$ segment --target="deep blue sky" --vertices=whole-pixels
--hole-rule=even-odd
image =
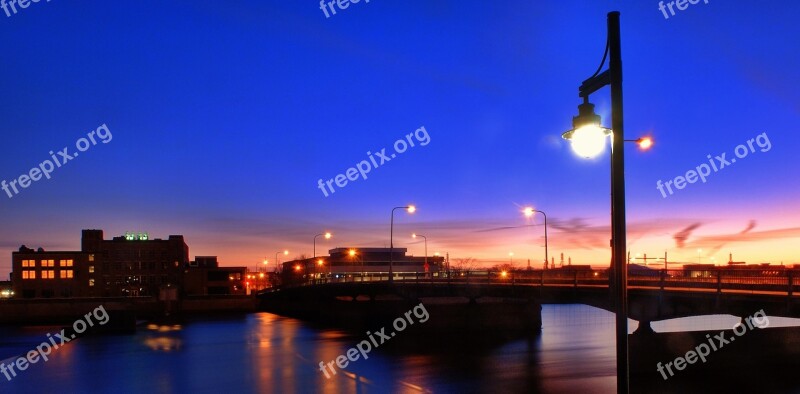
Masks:
[[[313,234],[326,230],[334,231],[334,240],[320,243],[317,251],[336,246],[382,246],[388,243],[389,211],[394,206],[416,203],[418,213],[396,215],[396,244],[420,256],[423,248],[407,236],[413,231],[428,233],[429,250],[498,261],[514,250],[518,262],[543,258],[541,216],[529,227],[502,229],[526,224],[518,208],[530,204],[549,213],[551,256],[564,252],[578,264],[608,262],[609,182],[608,152],[596,160],[579,160],[560,137],[577,111],[577,86],[598,67],[605,44],[607,11],[621,10],[626,132],[631,139],[648,133],[657,141],[652,151],[640,152],[630,144],[626,159],[630,251],[662,255],[668,249],[675,260],[695,260],[700,247],[703,261],[726,261],[730,251],[736,260],[797,262],[798,216],[799,177],[793,162],[800,145],[796,129],[800,121],[800,58],[795,43],[800,36],[800,3],[787,0],[761,4],[745,0],[701,2],[665,20],[655,1],[362,1],[327,19],[315,1],[151,1],[56,1],[35,3],[8,18],[0,11],[3,104],[0,108],[0,179],[13,180],[66,146],[106,123],[114,140],[97,145],[12,198],[0,193],[0,278],[10,270],[10,252],[23,244],[51,249],[78,249],[81,228],[102,228],[109,238],[129,230],[149,231],[155,238],[184,233],[193,255],[218,255],[225,265],[253,265],[280,250],[310,254]],[[657,190],[655,181],[672,179],[718,155],[766,131],[773,149],[756,153],[665,199]],[[326,198],[317,187],[317,179],[331,179],[391,143],[424,125],[431,144],[415,147]],[[591,97],[606,124],[610,124],[607,88]],[[672,236],[692,223],[700,223],[681,247]]]

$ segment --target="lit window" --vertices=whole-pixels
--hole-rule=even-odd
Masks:
[[[89,279],[89,286],[91,287],[95,286],[95,279]]]
[[[88,257],[88,259],[91,263],[92,262],[95,260],[95,256],[94,254],[90,254]]]
[[[35,267],[36,260],[22,260],[22,267]]]
[[[61,261],[60,259],[60,266],[63,267],[72,267],[73,265],[73,260],[71,259],[65,259],[67,260],[62,259]]]
[[[73,270],[61,270],[60,273],[60,278],[63,279],[72,279],[73,277]]]
[[[55,260],[42,260],[42,267],[54,267],[55,265]]]
[[[95,267],[94,265],[90,265],[88,268],[88,272],[90,273],[94,273],[95,271]]]
[[[24,270],[23,272],[22,270],[22,275],[23,279],[28,280],[36,279],[36,271],[28,270]]]
[[[45,270],[43,271],[42,272],[42,279],[54,279],[55,277],[55,271],[53,270]],[[49,260],[52,261],[54,260]]]

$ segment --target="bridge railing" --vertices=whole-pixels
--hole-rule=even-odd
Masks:
[[[707,270],[685,269],[663,269],[629,270],[628,285],[632,288],[651,288],[677,290],[729,292],[771,292],[793,296],[800,286],[800,270],[767,268],[733,269],[711,267]],[[492,270],[444,271],[431,273],[419,272],[409,272],[395,273],[393,281],[401,283],[447,283],[539,286],[607,287],[609,283],[609,270],[576,269],[558,268],[560,269],[503,271]],[[383,282],[389,281],[388,273],[382,272],[373,273],[353,272],[321,275],[316,278],[284,287],[306,286],[333,283]]]

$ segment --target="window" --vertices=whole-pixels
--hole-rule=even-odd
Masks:
[[[64,259],[60,260],[60,265],[62,267],[72,267],[73,265],[73,260],[71,259]]]
[[[26,280],[36,279],[36,271],[28,270],[23,270],[22,273],[22,277],[25,281]]]
[[[95,267],[94,265],[90,265],[88,268],[88,272],[90,273],[94,273],[95,271]]]
[[[95,286],[95,279],[89,279],[89,286],[91,287]]]
[[[93,254],[89,254],[88,259],[88,261],[93,262],[95,261],[95,255]]]
[[[42,279],[54,279],[55,277],[55,271],[53,270],[45,270],[43,271],[42,272]],[[49,260],[52,261],[54,260]]]
[[[22,260],[22,267],[35,267],[36,263],[36,260]]]
[[[53,260],[42,260],[42,267],[54,267],[55,265],[55,261]]]
[[[63,279],[72,279],[73,277],[73,270],[61,270],[60,273],[60,278]]]

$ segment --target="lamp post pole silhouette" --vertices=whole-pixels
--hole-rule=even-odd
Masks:
[[[579,107],[579,115],[573,118],[573,128],[562,136],[572,142],[573,150],[581,156],[590,157],[597,155],[605,148],[605,136],[612,135],[611,174],[611,190],[612,264],[613,280],[611,284],[612,296],[616,305],[616,330],[617,392],[627,394],[629,390],[628,314],[626,249],[625,181],[624,177],[624,142],[621,47],[619,12],[608,12],[607,19],[608,31],[606,51],[600,66],[593,76],[583,82],[579,88],[579,96],[585,100]],[[589,102],[589,95],[606,86],[610,86],[612,126],[611,130],[600,127],[600,117],[594,113],[594,105]],[[600,72],[605,61],[607,55],[609,62],[607,71]],[[653,143],[648,140],[647,148]]]

